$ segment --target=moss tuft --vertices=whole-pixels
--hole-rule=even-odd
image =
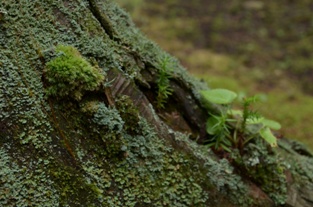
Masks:
[[[86,91],[93,91],[99,88],[99,87],[104,80],[104,75],[100,72],[98,68],[92,66],[88,61],[83,58],[77,49],[71,46],[57,45],[56,50],[58,56],[50,61],[46,64],[45,73],[45,77],[49,85],[46,90],[47,96],[64,97],[68,96],[76,100],[80,100]]]

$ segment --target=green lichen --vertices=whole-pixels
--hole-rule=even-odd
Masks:
[[[108,156],[111,157],[120,153],[121,153],[122,149],[125,148],[125,141],[123,138],[122,134],[124,123],[124,122],[120,116],[118,111],[114,108],[109,108],[104,105],[106,104],[100,103],[99,106],[98,110],[94,115],[92,120],[96,127],[91,130],[95,132],[93,133],[99,134],[105,145],[105,149],[108,153]]]
[[[22,165],[18,164],[16,158],[14,161],[8,152],[2,148],[0,148],[0,205],[3,206],[45,206],[50,207],[59,206],[59,195],[57,190],[54,185],[55,184],[45,170],[42,169],[47,163],[40,162],[40,160],[34,162],[34,166],[26,165],[28,163],[23,163]]]
[[[100,103],[98,109],[98,110],[94,115],[93,122],[98,125],[107,127],[108,129],[109,130],[116,133],[117,134],[121,133],[121,132],[123,128],[124,122],[120,116],[118,111],[114,108],[109,109],[111,108],[106,107],[106,105],[102,103]]]
[[[244,153],[242,156],[237,149],[232,152],[232,158],[235,165],[241,170],[243,174],[247,174],[253,181],[258,184],[263,191],[267,193],[275,203],[277,205],[285,204],[287,197],[287,186],[285,170],[286,170],[286,165],[283,160],[273,151],[268,149],[265,144],[262,140],[257,140],[256,143],[251,143],[247,145],[244,149]]]
[[[247,197],[248,191],[247,185],[244,180],[242,180],[240,176],[235,173],[235,169],[227,159],[217,159],[211,150],[204,146],[200,146],[193,142],[185,135],[180,135],[176,136],[176,141],[178,145],[185,149],[186,147],[190,149],[194,157],[193,159],[200,160],[204,163],[204,170],[202,167],[202,171],[204,171],[212,186],[210,187],[217,189],[217,194],[227,195],[230,200],[234,203],[241,206],[251,206],[255,202],[256,205],[258,203]]]
[[[7,15],[6,9],[5,11],[3,8],[0,8],[0,22],[4,20],[5,16],[6,15]]]
[[[302,144],[295,141],[287,140],[285,139],[278,142],[280,148],[278,152],[282,154],[280,155],[285,157],[286,168],[290,171],[293,176],[293,178],[298,185],[299,188],[302,185],[306,185],[313,182],[313,169],[312,165],[313,161],[312,160],[313,154]]]
[[[158,138],[151,127],[147,125],[145,121],[141,119],[137,128],[139,135],[132,136],[125,134],[122,135],[127,141],[127,149],[125,149],[125,158],[118,162],[100,162],[96,160],[92,162],[82,162],[88,176],[89,183],[94,183],[100,190],[99,198],[104,206],[143,206],[147,205],[152,206],[206,206],[205,203],[208,202],[208,196],[202,188],[201,178],[198,174],[197,167],[192,171],[187,170],[192,164],[187,157],[182,154],[175,152],[173,148],[165,146],[163,141]],[[81,152],[82,161],[89,156],[95,156],[85,152]]]
[[[132,135],[137,133],[137,129],[139,126],[138,124],[140,120],[139,117],[139,113],[138,109],[134,106],[133,102],[130,98],[129,96],[122,95],[116,99],[116,106],[117,110],[119,110],[121,118],[125,121],[124,128],[124,129],[127,133]]]

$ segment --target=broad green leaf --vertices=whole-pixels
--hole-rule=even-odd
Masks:
[[[207,133],[211,135],[215,135],[218,130],[218,128],[220,124],[220,122],[218,118],[214,116],[213,116],[209,118],[206,123],[206,129]]]
[[[259,132],[262,138],[272,146],[270,147],[276,147],[277,145],[277,139],[272,133],[269,127],[264,127],[262,128],[261,128]]]
[[[277,122],[272,120],[267,119],[263,119],[262,122],[263,125],[275,130],[279,130],[281,127],[280,123]]]
[[[237,94],[236,93],[226,89],[211,89],[213,90],[208,90],[202,91],[200,92],[203,97],[208,101],[217,104],[230,104],[234,101],[237,96]]]

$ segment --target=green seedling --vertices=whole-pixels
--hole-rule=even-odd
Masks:
[[[209,140],[210,143],[208,145],[209,147],[214,146],[215,150],[221,147],[226,151],[230,152],[230,148],[232,145],[230,137],[231,135],[230,128],[228,124],[228,123],[233,121],[233,119],[229,119],[225,114],[221,114],[221,116],[213,115],[211,113],[211,117],[207,120],[206,126],[206,130],[208,134],[213,135],[212,139]]]
[[[278,130],[281,128],[280,124],[272,120],[266,119],[256,111],[251,109],[252,108],[252,104],[258,101],[257,95],[255,96],[243,99],[242,104],[243,110],[233,110],[231,107],[237,97],[237,93],[224,89],[213,89],[211,90],[200,91],[205,102],[209,104],[216,104],[221,105],[218,110],[218,114],[211,114],[211,117],[207,119],[206,129],[208,134],[212,135],[212,137],[209,141],[209,147],[213,146],[217,149],[221,148],[226,151],[230,151],[230,147],[242,149],[245,145],[255,138],[260,137],[264,139],[271,147],[277,147],[277,139],[272,133],[271,129]]]

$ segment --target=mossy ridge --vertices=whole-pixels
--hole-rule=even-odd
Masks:
[[[6,18],[4,25],[7,29],[1,37],[5,37],[10,40],[0,39],[1,47],[8,49],[0,51],[1,57],[5,66],[10,65],[13,69],[8,67],[8,72],[18,71],[13,75],[12,80],[17,80],[16,85],[9,87],[8,94],[20,97],[12,101],[13,105],[4,105],[5,112],[14,114],[13,118],[20,119],[17,112],[26,110],[19,105],[25,101],[32,101],[32,99],[20,95],[17,91],[21,88],[29,89],[29,97],[35,97],[35,101],[40,100],[32,107],[36,107],[28,117],[27,124],[38,123],[37,133],[41,135],[40,139],[25,139],[25,145],[37,145],[34,151],[44,153],[57,152],[65,147],[54,138],[58,133],[56,123],[46,116],[36,115],[37,112],[44,115],[54,110],[61,114],[62,109],[54,106],[50,107],[43,97],[43,87],[40,79],[43,67],[37,52],[39,50],[49,48],[60,43],[77,46],[84,56],[89,57],[94,56],[103,70],[107,68],[120,68],[124,65],[120,60],[127,53],[121,50],[115,43],[108,40],[104,34],[100,33],[93,34],[93,38],[82,29],[76,16],[71,16],[72,22],[71,31],[67,30],[67,27],[54,21],[52,12],[48,7],[54,2],[42,1],[20,1],[21,5],[27,5],[24,7],[8,1],[2,3],[7,9],[9,14]],[[79,163],[75,166],[87,165],[82,169],[87,169],[91,174],[84,175],[87,183],[91,178],[95,180],[96,168],[105,169],[111,165],[117,170],[110,173],[114,174],[114,180],[116,184],[114,195],[108,195],[107,203],[111,204],[116,201],[116,205],[134,205],[133,200],[135,194],[146,203],[152,202],[143,200],[142,195],[147,195],[151,189],[141,185],[138,194],[127,191],[130,187],[123,192],[120,188],[130,183],[124,178],[132,179],[131,185],[145,179],[154,187],[153,181],[158,181],[157,178],[167,181],[166,186],[159,186],[162,191],[170,189],[169,193],[160,195],[158,191],[151,195],[156,199],[156,194],[164,198],[167,205],[174,204],[185,206],[198,200],[199,205],[204,205],[207,193],[200,190],[201,182],[196,179],[197,185],[190,177],[186,180],[185,175],[190,176],[203,177],[196,172],[191,172],[192,166],[190,157],[175,151],[172,147],[167,146],[156,136],[152,133],[151,129],[146,129],[146,134],[130,136],[124,133],[125,139],[133,143],[132,150],[126,151],[124,162],[114,160],[104,160],[107,154],[103,152],[98,140],[88,136],[84,136],[74,128],[69,127],[69,132],[64,136],[69,139],[74,158]],[[197,156],[205,157],[208,163],[205,168],[209,174],[203,181],[204,185],[211,182],[220,187],[220,191],[226,194],[232,191],[234,196],[241,193],[243,183],[236,184],[240,177],[235,175],[227,180],[216,178],[215,172],[223,172],[228,175],[231,170],[229,164],[224,160],[220,163],[211,159],[205,152],[196,152]],[[76,13],[88,13],[87,5],[80,1],[71,2],[66,6],[59,0],[60,5],[55,5],[55,9],[62,9],[70,15],[69,8]],[[90,189],[84,186],[85,190],[93,189],[90,193],[95,192],[96,197],[102,194],[101,188],[107,189],[109,184],[105,181],[106,185],[102,187],[91,183]],[[61,185],[58,181],[71,183],[72,178],[62,177],[59,179],[55,179],[54,188],[67,188],[69,184]],[[130,178],[128,164],[135,168],[137,164],[143,166],[136,171],[141,177]],[[1,90],[11,83],[5,79],[6,75],[2,75]],[[40,20],[29,18],[28,12],[35,10]],[[172,181],[180,180],[183,176],[184,180],[175,187]],[[90,165],[87,160],[96,161],[100,167]],[[89,146],[85,146],[79,141],[83,140],[93,143]],[[108,180],[107,175],[102,173],[99,180]],[[61,171],[70,172],[75,168],[69,168],[63,167]],[[29,44],[22,42],[23,37],[31,42]],[[62,158],[63,155],[72,156],[62,152],[57,158]],[[16,24],[16,28],[9,27],[9,23]],[[194,195],[189,195],[187,188],[193,191]],[[82,195],[72,189],[75,196]],[[22,129],[18,128],[15,133],[20,134]],[[168,178],[165,173],[170,172],[172,177]],[[64,199],[64,205],[72,203]],[[156,204],[163,205],[159,198]],[[79,178],[75,186],[83,180]],[[151,142],[143,145],[149,138]],[[93,156],[86,150],[93,151]],[[10,36],[16,37],[12,42]],[[5,148],[16,147],[4,145]],[[83,157],[84,150],[88,152]],[[168,171],[162,173],[163,168]],[[121,194],[128,195],[121,198]],[[5,136],[11,136],[7,132]],[[78,177],[84,177],[80,173]],[[36,152],[30,155],[35,156]],[[40,121],[44,120],[47,124]],[[81,161],[82,156],[85,160]],[[164,164],[162,158],[165,158]],[[22,80],[23,76],[27,77]],[[16,53],[9,52],[16,51]]]

